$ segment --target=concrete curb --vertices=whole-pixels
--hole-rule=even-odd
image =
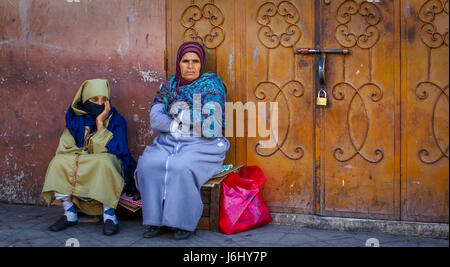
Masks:
[[[280,225],[284,225],[304,227],[327,230],[349,231],[356,232],[371,232],[398,235],[418,236],[442,239],[449,239],[449,224],[443,223],[433,223],[413,222],[397,221],[381,220],[361,219],[334,217],[325,217],[314,215],[295,214],[283,213],[271,213],[273,220],[270,224]]]

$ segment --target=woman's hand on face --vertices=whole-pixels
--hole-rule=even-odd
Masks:
[[[108,99],[105,103],[105,108],[103,112],[97,116],[96,121],[97,127],[97,131],[101,129],[104,125],[103,124],[107,117],[111,109],[110,104]]]

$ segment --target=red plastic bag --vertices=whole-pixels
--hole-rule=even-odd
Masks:
[[[266,180],[265,176],[260,168],[256,166],[243,167],[239,173],[232,173],[222,182],[222,194],[219,218],[219,228],[222,233],[229,234],[238,233],[259,227],[272,221],[272,218],[260,190]]]

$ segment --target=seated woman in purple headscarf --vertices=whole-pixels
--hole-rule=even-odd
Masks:
[[[154,139],[154,143],[146,148],[138,162],[136,179],[137,187],[141,193],[143,206],[143,224],[147,226],[143,236],[147,238],[158,236],[171,228],[175,228],[174,238],[178,240],[188,238],[194,233],[203,210],[200,191],[201,187],[213,176],[221,171],[223,162],[230,145],[228,140],[223,136],[224,130],[226,93],[223,84],[218,75],[211,73],[204,73],[205,59],[205,51],[199,43],[189,42],[183,44],[178,50],[176,70],[176,74],[168,81],[162,84],[156,96],[152,105],[150,116],[151,128],[162,133]]]

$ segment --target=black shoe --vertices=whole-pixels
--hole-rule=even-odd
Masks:
[[[165,227],[148,226],[144,232],[143,235],[144,238],[151,238],[159,236],[167,232],[167,228]]]
[[[103,234],[109,236],[117,234],[119,230],[119,228],[118,224],[116,224],[111,220],[109,219],[108,218],[104,224],[103,229]]]
[[[177,240],[183,240],[187,239],[194,234],[194,232],[178,229],[177,229],[174,234],[174,239]]]
[[[77,225],[78,221],[73,222],[69,222],[66,215],[63,215],[62,217],[58,219],[55,223],[49,226],[49,230],[55,232],[61,231],[69,227]]]

